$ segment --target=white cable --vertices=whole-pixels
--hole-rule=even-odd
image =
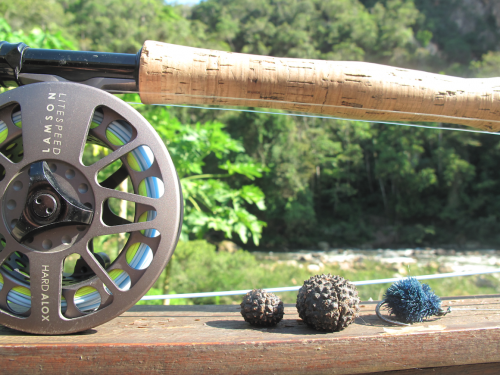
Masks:
[[[211,95],[201,95],[170,93],[162,93],[162,97],[171,97],[178,98],[180,97],[189,98],[185,101],[194,100],[196,101],[201,100],[216,101],[222,98],[227,104],[232,100],[238,102],[243,98],[231,97],[222,97]],[[268,100],[265,102],[272,103],[272,107],[277,103],[284,105],[300,105],[317,108],[319,113],[324,108],[335,108],[341,111],[345,110],[347,108],[342,105],[334,105],[330,104],[326,105],[322,103],[304,103],[292,101],[278,100]],[[383,114],[388,112],[397,113],[398,115],[419,116],[428,116],[429,114],[411,111],[400,111],[363,107],[359,108],[353,107],[349,107],[349,110],[354,110],[360,113],[368,111]],[[457,120],[462,121],[463,117],[438,114],[431,115],[442,120],[437,122],[452,123]],[[257,104],[253,107],[262,107],[263,99],[251,98],[246,98],[245,101]],[[110,93],[120,93],[125,94],[129,93],[140,94],[147,94],[147,92],[109,90]],[[486,120],[479,118],[467,118],[468,121],[479,123]],[[146,104],[148,105],[171,106],[190,106],[175,104]],[[499,124],[500,120],[489,120],[489,122],[494,122]],[[354,119],[338,118],[342,120],[352,120]],[[324,118],[332,118],[334,117],[328,116]],[[201,106],[197,108],[208,108]],[[380,121],[370,121],[377,123]],[[210,109],[220,109],[218,108],[209,108]],[[135,103],[145,105],[144,103]],[[247,106],[252,108],[251,104]],[[269,112],[274,114],[276,112]]]
[[[239,290],[215,292],[193,293],[180,294],[154,295],[145,296],[140,300],[172,299],[185,298],[192,298],[213,297],[220,296],[243,295],[252,290],[249,289],[247,290]],[[431,275],[411,276],[418,280],[437,279],[441,278],[465,276],[481,275],[483,274],[500,273],[500,268],[491,271],[473,272],[460,272],[437,274]],[[395,282],[406,278],[403,277],[399,278],[377,279],[376,280],[358,281],[352,282],[353,284],[358,286],[379,284]],[[294,286],[290,287],[268,288],[262,288],[269,292],[275,293],[297,291],[302,287],[300,286]]]
[[[186,105],[166,104],[150,104],[155,106],[174,107],[181,107],[197,109],[204,109],[224,111],[229,111],[251,113],[270,114],[274,115],[289,116],[303,117],[325,119],[348,121],[355,121],[376,124],[383,124],[401,126],[430,129],[446,130],[466,132],[496,135],[500,135],[500,133],[468,129],[464,128],[456,128],[436,126],[413,124],[394,122],[382,121],[349,119],[330,116],[303,114],[299,114],[283,112],[277,112],[252,110],[237,108],[207,107]],[[147,105],[139,102],[125,102],[132,105]]]

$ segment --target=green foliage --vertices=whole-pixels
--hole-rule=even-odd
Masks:
[[[427,30],[418,30],[417,34],[416,35],[417,40],[420,42],[423,47],[427,47],[432,39],[433,35],[433,34],[431,31]]]
[[[237,234],[241,242],[246,243],[250,237],[254,244],[258,245],[265,222],[260,220],[251,211],[265,210],[264,194],[260,188],[249,182],[261,177],[266,168],[245,154],[241,142],[234,139],[224,129],[224,125],[217,121],[212,121],[190,125],[183,124],[163,107],[145,107],[140,106],[139,110],[154,127],[167,146],[180,178],[184,200],[184,222],[182,230],[182,238],[202,238],[213,232],[222,232],[226,238],[233,238],[233,234]]]
[[[458,0],[437,1],[431,0],[419,0],[414,2],[415,6],[422,14],[416,26],[418,30],[417,35],[423,37],[422,32],[431,33],[432,37],[431,41],[438,47],[439,55],[434,57],[433,70],[439,67],[449,73],[458,75],[469,74],[468,67],[471,61],[478,60],[489,51],[498,49],[499,32],[498,21],[494,15],[499,10],[496,2],[489,3],[481,2],[470,2]],[[423,46],[427,38],[420,39]]]
[[[308,1],[286,0],[262,0],[249,2],[244,0],[207,0],[194,7],[191,18],[203,22],[214,36],[225,40],[232,51],[277,56],[300,57],[340,60],[362,60],[368,55],[372,61],[389,61],[394,55],[401,61],[404,50],[412,41],[413,33],[411,27],[415,22],[418,12],[411,2],[404,2],[397,0],[389,1],[386,6],[379,3],[371,13],[357,0],[312,0]]]
[[[471,69],[476,77],[486,78],[491,77],[500,77],[500,53],[495,51],[490,51],[483,55],[481,61],[471,61]]]
[[[177,293],[185,293],[189,291],[205,292],[227,290],[228,286],[238,289],[246,289],[258,286],[260,281],[256,274],[263,276],[265,272],[262,268],[259,272],[259,265],[255,258],[249,253],[241,250],[234,254],[216,251],[214,246],[204,241],[191,241],[187,242],[180,242],[172,259],[169,288]],[[215,303],[215,298],[193,299],[194,304]],[[220,303],[227,303],[230,299],[222,297]],[[246,272],[244,270],[254,270]]]
[[[497,186],[497,171],[484,162],[478,163],[477,157],[485,158],[495,157],[498,139],[488,135],[399,127],[353,122],[248,113],[224,118],[233,134],[242,138],[247,151],[258,160],[262,160],[270,169],[269,173],[256,183],[266,192],[268,209],[266,217],[270,230],[264,231],[263,243],[272,247],[316,246],[318,241],[326,241],[335,246],[423,246],[433,244],[452,243],[461,246],[470,241],[478,241],[479,226],[470,221],[474,217],[488,225],[480,229],[482,241],[495,242],[498,238],[493,228],[498,219],[489,210],[488,204],[497,205],[497,195],[488,195],[487,190],[478,191],[478,186]],[[240,125],[242,120],[248,124],[243,130]],[[481,179],[490,181],[483,185]]]
[[[97,1],[91,0],[64,0],[63,3],[67,13],[74,15],[71,23],[66,26],[71,33],[78,36],[80,48],[88,50],[135,53],[141,48],[144,41],[148,39],[164,41],[183,40],[183,36],[189,39],[190,24],[178,15],[172,7],[166,5],[160,0],[101,0]]]
[[[4,18],[0,18],[0,40],[12,43],[24,42],[24,43],[33,48],[63,49],[70,50],[76,49],[75,45],[64,37],[60,31],[54,33],[46,32],[37,27],[33,28],[28,34],[21,30],[14,31]]]
[[[70,39],[73,43],[72,35],[65,30],[65,26],[72,22],[73,15],[65,12],[63,1],[57,0],[46,0],[42,1],[24,0],[18,0],[14,1],[6,0],[0,0],[0,13],[13,29],[17,31],[23,30],[27,32],[33,29],[38,28],[48,33],[54,33],[61,32],[66,39]]]

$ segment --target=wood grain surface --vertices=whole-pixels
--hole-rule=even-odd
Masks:
[[[500,360],[500,311],[455,311],[445,317],[413,325],[410,330],[385,324],[377,318],[374,311],[376,302],[362,302],[361,313],[353,325],[338,333],[320,333],[309,328],[299,319],[294,305],[286,305],[284,320],[272,328],[254,328],[242,320],[238,305],[220,306],[137,306],[106,324],[78,334],[55,336],[39,336],[20,333],[4,327],[0,327],[0,374],[153,374],[160,373],[183,374],[364,374],[388,371],[395,374],[428,374],[443,370],[443,374],[479,373],[492,374]],[[500,295],[444,299],[443,305],[458,308],[500,309]]]
[[[142,49],[139,73],[139,88],[143,104],[204,104],[270,108],[326,115],[344,118],[377,121],[416,121],[461,124],[489,131],[500,131],[500,78],[478,79],[467,79],[369,63],[349,61],[345,62],[284,58],[235,53],[181,46],[151,41],[146,41]]]
[[[480,364],[457,366],[438,367],[430,368],[417,368],[408,370],[384,371],[384,372],[368,373],[372,375],[420,375],[424,374],[429,375],[433,374],[436,375],[498,375],[500,371],[500,363],[484,363]]]

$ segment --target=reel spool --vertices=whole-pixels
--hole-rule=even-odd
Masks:
[[[182,197],[178,178],[172,161],[163,143],[152,127],[139,113],[116,97],[96,88],[70,82],[51,82],[26,85],[0,95],[0,185],[2,218],[0,224],[0,324],[25,332],[40,334],[64,334],[85,330],[107,322],[133,306],[152,286],[168,262],[176,246],[182,223]],[[92,151],[97,147],[104,147],[106,155],[98,161]],[[128,192],[121,190],[128,183]]]

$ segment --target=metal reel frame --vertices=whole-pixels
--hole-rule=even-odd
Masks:
[[[107,322],[133,306],[152,286],[167,264],[177,244],[182,222],[182,195],[175,167],[162,141],[148,122],[134,109],[119,99],[101,90],[80,84],[64,82],[34,83],[0,94],[0,119],[6,124],[8,133],[0,149],[0,164],[5,171],[0,187],[2,218],[0,222],[0,232],[4,238],[0,252],[0,324],[22,331],[39,334],[65,334],[85,330]],[[93,218],[87,226],[76,222],[55,223],[48,229],[39,229],[19,242],[12,234],[17,221],[12,219],[20,212],[29,198],[33,166],[41,162],[58,167],[52,174],[74,197],[93,209]],[[130,232],[127,244],[110,266],[94,253],[92,246],[93,237]],[[63,263],[67,256],[77,253],[91,270],[87,277],[69,279],[63,284]],[[133,223],[114,217],[105,204],[110,197],[131,202],[135,205],[135,215]],[[82,163],[82,155],[87,141],[93,141],[109,148],[111,153],[88,167]],[[153,258],[149,265],[138,269],[131,266],[127,251],[138,243],[152,250]],[[12,111],[17,105],[21,107],[22,125],[22,150],[18,141],[15,146],[17,158],[7,158],[5,148],[20,131],[12,119]],[[111,140],[107,132],[118,120],[130,125],[129,139],[121,143]],[[148,147],[155,159],[144,169],[134,167],[130,157],[135,152],[143,153]],[[87,294],[91,287],[101,300],[93,308],[85,310],[77,306],[77,299]],[[12,293],[15,289],[29,295],[30,309],[20,313],[12,309],[16,301]],[[124,166],[105,181],[99,184],[97,176],[102,169],[120,158]],[[117,182],[122,180],[125,172],[133,184],[134,194],[115,190]],[[150,188],[147,184],[152,178],[161,180],[164,187],[162,194],[141,193]],[[101,124],[91,124],[97,108],[102,108]],[[72,180],[76,175],[79,184],[87,185],[88,190],[81,194]],[[86,195],[91,202],[84,202]]]

